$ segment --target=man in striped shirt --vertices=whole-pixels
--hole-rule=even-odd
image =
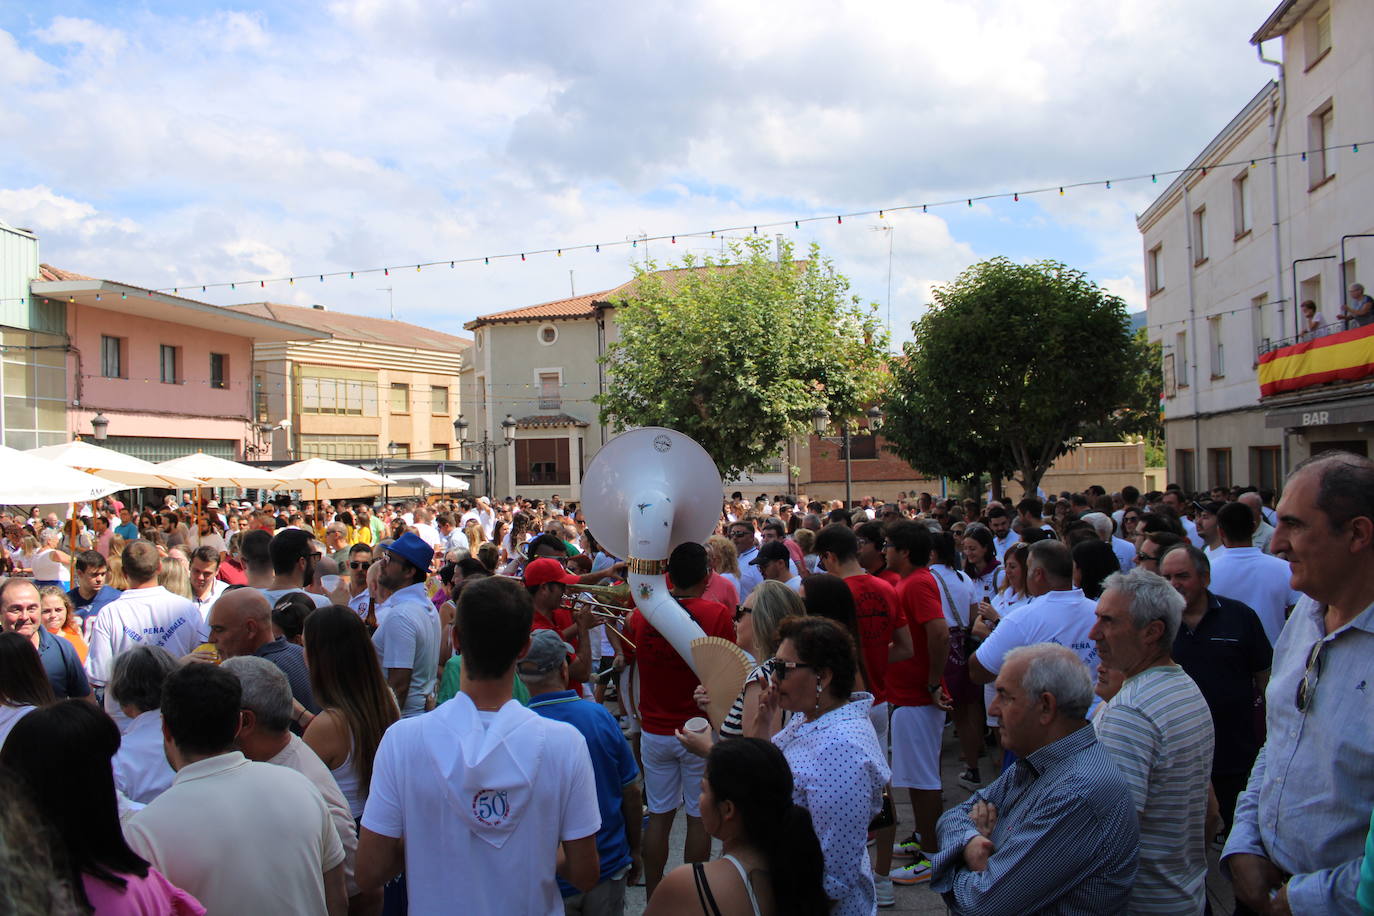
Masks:
[[[1091,632],[1103,665],[1124,672],[1124,685],[1096,721],[1097,735],[1128,783],[1140,823],[1140,867],[1127,908],[1129,913],[1202,914],[1206,901],[1206,818],[1214,739],[1210,710],[1199,688],[1171,656],[1185,601],[1161,576],[1141,568],[1109,576],[1096,609],[1096,622]]]

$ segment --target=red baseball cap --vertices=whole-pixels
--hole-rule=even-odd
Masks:
[[[527,587],[537,587],[550,582],[556,582],[568,585],[580,584],[579,578],[569,573],[556,558],[542,558],[531,561],[524,569],[524,582]]]

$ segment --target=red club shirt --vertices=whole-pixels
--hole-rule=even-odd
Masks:
[[[907,623],[900,613],[896,592],[893,587],[878,577],[866,573],[848,577],[843,580],[849,588],[854,600],[860,636],[860,648],[868,674],[867,688],[875,697],[874,703],[888,700],[887,682],[889,646],[896,630]]]
[[[931,705],[933,701],[926,685],[939,679],[943,672],[930,672],[928,641],[924,624],[944,617],[938,585],[929,570],[921,567],[902,579],[897,589],[898,603],[911,631],[914,653],[912,658],[892,665],[888,672],[888,699],[895,706],[918,706]]]
[[[626,647],[627,656],[635,657],[639,668],[640,686],[639,709],[643,731],[658,735],[671,735],[690,718],[702,715],[692,696],[700,681],[678,652],[652,627],[639,609],[635,609],[629,619],[626,634],[636,648]],[[719,636],[735,642],[733,610],[721,604],[699,598],[679,599],[682,605],[708,636]]]

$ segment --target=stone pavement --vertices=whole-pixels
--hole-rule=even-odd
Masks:
[[[895,886],[896,906],[879,910],[884,914],[945,914],[947,910],[941,897],[924,885],[906,887]],[[958,784],[958,776],[963,769],[953,728],[946,727],[941,761],[945,806],[949,808],[966,800],[971,793]],[[1218,871],[1219,846],[1209,850],[1208,895],[1214,915],[1229,914],[1235,907],[1230,884]],[[685,817],[680,812],[671,835],[668,870],[681,864],[685,829]],[[912,818],[905,790],[896,790],[894,794],[899,816],[898,837],[906,837],[912,830]],[[645,905],[644,887],[640,886],[627,889],[626,916],[638,916],[643,913]],[[998,771],[985,755],[980,768],[984,781],[989,781]],[[989,749],[988,754],[1000,760],[1000,749]],[[719,843],[714,843],[712,857],[719,856]]]

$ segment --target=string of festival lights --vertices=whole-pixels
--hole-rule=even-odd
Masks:
[[[146,292],[180,296],[184,291],[205,293],[213,289],[265,289],[268,284],[294,287],[297,282],[316,282],[373,275],[391,276],[393,271],[421,273],[428,269],[514,261],[527,262],[530,258],[576,252],[600,253],[603,249],[638,248],[640,243],[665,242],[676,245],[679,240],[717,239],[730,233],[747,232],[751,235],[777,229],[800,229],[803,224],[832,223],[843,226],[845,219],[872,217],[883,219],[893,213],[911,213],[962,205],[970,209],[977,203],[1007,200],[1012,202],[1047,194],[1063,197],[1071,191],[1092,187],[1110,191],[1114,186],[1146,181],[1157,184],[1160,179],[1196,174],[1203,178],[1212,170],[1245,167],[1256,168],[1259,164],[1294,159],[1306,162],[1309,155],[1348,149],[1355,154],[1374,141],[1365,140],[1292,152],[1271,154],[1217,163],[1106,178],[1070,181],[1016,191],[973,194],[922,203],[907,203],[822,215],[803,216],[707,229],[672,232],[603,241],[577,243],[476,256],[466,256],[282,276],[181,284],[167,287],[147,288]],[[1208,313],[1207,318],[1253,311],[1253,306]],[[1187,318],[1146,325],[1152,330],[1191,322]],[[1,301],[27,301],[27,297],[12,297]],[[120,299],[127,299],[127,293],[120,292]],[[49,303],[53,297],[38,297]]]

